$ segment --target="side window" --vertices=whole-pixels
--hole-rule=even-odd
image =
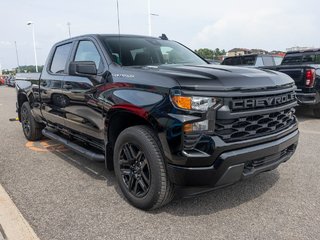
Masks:
[[[93,42],[85,40],[86,41],[80,41],[80,43],[79,43],[75,57],[74,61],[91,61],[95,62],[96,67],[98,72],[100,72],[103,70],[103,66],[102,62],[101,57],[97,49],[93,43]]]
[[[315,63],[318,64],[320,64],[320,54],[317,54],[316,57]]]
[[[265,66],[274,66],[275,64],[272,57],[270,56],[263,56],[264,67]]]
[[[262,57],[257,57],[256,64],[255,66],[258,67],[264,66],[262,59]]]
[[[53,73],[64,73],[65,68],[71,49],[72,43],[68,43],[57,47],[56,48],[51,65],[50,70]]]

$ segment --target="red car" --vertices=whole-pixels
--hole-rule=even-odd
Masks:
[[[4,85],[5,83],[5,81],[3,77],[1,75],[0,80],[0,85]]]

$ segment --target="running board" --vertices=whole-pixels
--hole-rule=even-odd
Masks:
[[[53,140],[57,141],[73,151],[79,154],[88,159],[93,161],[104,162],[105,160],[105,156],[102,154],[98,154],[85,148],[74,143],[46,129],[43,129],[42,132],[43,135]]]

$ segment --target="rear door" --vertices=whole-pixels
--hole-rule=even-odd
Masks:
[[[104,128],[102,111],[94,97],[95,89],[98,85],[103,84],[103,73],[107,70],[108,66],[103,57],[102,53],[94,39],[84,39],[76,42],[76,47],[73,54],[72,61],[92,61],[95,63],[97,70],[97,76],[89,76],[85,77],[73,76],[66,76],[62,87],[64,94],[68,97],[68,102],[63,109],[65,117],[65,126],[71,130],[88,136],[97,140],[104,140]]]
[[[64,118],[62,109],[66,103],[66,99],[62,91],[62,86],[64,78],[66,75],[66,66],[68,61],[70,57],[73,44],[72,42],[67,42],[62,44],[55,46],[49,58],[49,62],[46,64],[47,68],[42,73],[40,81],[40,87],[41,109],[42,116],[46,119],[47,122],[54,124],[63,125],[64,123]]]

